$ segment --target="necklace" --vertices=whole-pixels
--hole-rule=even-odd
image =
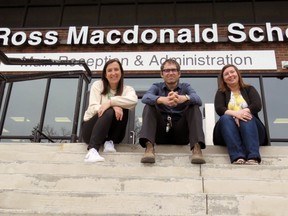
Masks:
[[[109,87],[108,95],[107,93],[108,99],[111,99],[111,97],[115,96],[116,90],[114,90],[110,88]],[[113,94],[113,92],[114,92],[114,93]]]

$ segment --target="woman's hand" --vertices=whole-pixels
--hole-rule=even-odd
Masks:
[[[235,113],[235,117],[239,120],[246,121],[244,122],[251,120],[253,116],[252,115],[250,112],[251,111],[247,108],[240,110]]]
[[[102,104],[98,111],[98,116],[101,117],[106,110],[111,107],[111,101],[110,100]]]
[[[115,116],[118,121],[121,121],[123,117],[123,109],[121,107],[115,106],[113,107],[115,114]]]
[[[240,127],[240,124],[239,119],[234,117],[235,122],[238,127]]]
[[[98,117],[101,117],[106,110],[111,107],[111,102],[110,100],[108,101],[107,102],[102,104],[98,111]],[[122,108],[117,106],[113,106],[114,112],[115,112],[115,116],[118,121],[121,121],[123,117],[123,110]]]
[[[246,108],[243,109],[238,111],[228,110],[226,110],[225,114],[228,115],[232,116],[234,119],[237,126],[240,127],[240,120],[241,120],[246,122],[252,119],[253,117],[253,116],[250,111],[250,109]]]

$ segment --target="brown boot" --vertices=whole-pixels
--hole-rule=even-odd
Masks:
[[[146,144],[146,149],[144,155],[141,160],[141,163],[155,163],[155,156],[154,145],[149,141],[147,141]]]
[[[192,148],[192,156],[191,163],[194,164],[204,164],[205,162],[205,161],[202,154],[201,147],[199,143],[196,143],[194,146],[193,150]]]

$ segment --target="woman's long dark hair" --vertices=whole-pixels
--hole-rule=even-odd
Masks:
[[[110,89],[108,80],[107,80],[106,76],[106,72],[108,65],[110,65],[112,63],[117,62],[119,65],[121,73],[121,77],[117,86],[116,93],[117,96],[122,95],[124,83],[124,71],[121,62],[120,63],[119,59],[113,58],[115,59],[111,59],[106,62],[103,69],[102,74],[103,88],[103,92],[102,90],[101,94],[104,95],[108,94]]]
[[[226,69],[230,67],[233,67],[238,75],[239,79],[239,84],[238,82],[240,89],[241,89],[250,85],[246,84],[246,82],[245,84],[242,78],[241,74],[239,70],[235,65],[231,64],[228,64],[226,65],[222,68],[221,73],[219,77],[219,89],[221,92],[225,92],[226,90],[230,90],[226,83],[224,81],[223,74]]]

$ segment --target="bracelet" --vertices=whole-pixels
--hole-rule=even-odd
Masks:
[[[189,95],[186,94],[185,96],[188,102],[190,99]]]

